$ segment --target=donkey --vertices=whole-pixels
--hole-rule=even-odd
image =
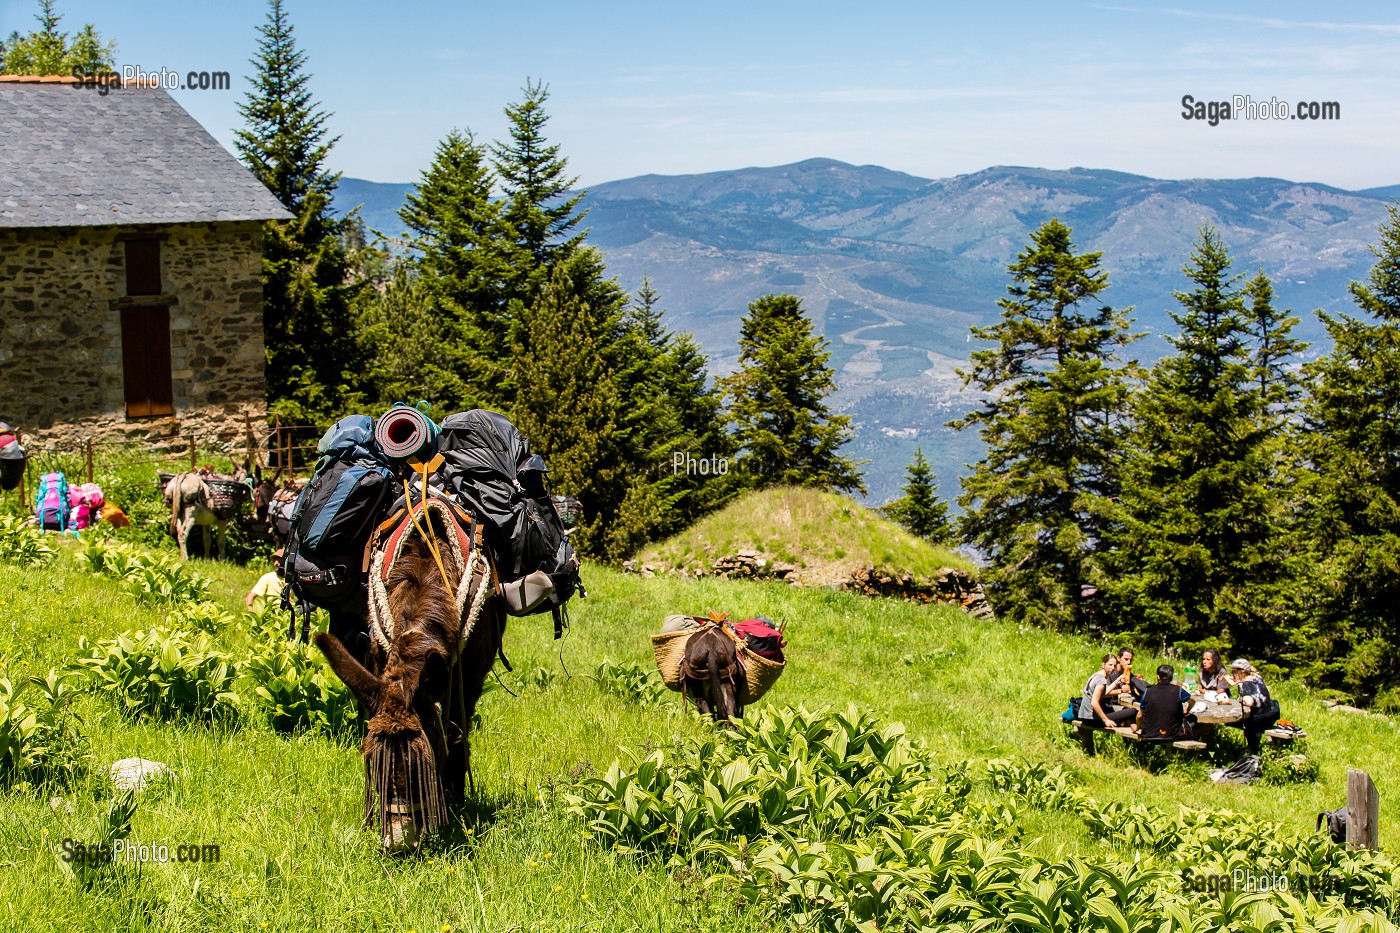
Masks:
[[[370,600],[372,635],[365,665],[361,663],[339,638],[328,632],[318,633],[314,640],[338,676],[346,683],[370,717],[362,748],[365,770],[365,818],[377,821],[384,850],[393,853],[415,849],[423,837],[446,824],[449,809],[462,805],[471,776],[468,730],[486,678],[500,649],[505,625],[479,534],[469,540],[449,507],[432,499],[402,521],[383,544],[376,537]]]
[[[717,625],[707,625],[688,639],[681,665],[683,695],[693,695],[698,710],[703,715],[710,715],[722,726],[731,725],[731,720],[742,717],[736,678],[743,676],[739,663],[735,641]]]
[[[220,561],[226,558],[228,520],[221,519],[213,509],[213,495],[199,473],[185,472],[174,476],[164,488],[164,497],[170,506],[171,514],[171,529],[178,541],[182,557],[189,559],[188,546],[190,536],[196,526],[208,526],[213,528]],[[209,536],[204,536],[204,557],[209,558]]]

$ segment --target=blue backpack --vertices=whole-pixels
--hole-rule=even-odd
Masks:
[[[392,501],[395,474],[373,439],[373,420],[367,416],[354,416],[343,419],[327,431],[317,448],[320,456],[311,480],[299,496],[293,509],[281,573],[288,585],[284,592],[284,605],[290,608],[293,594],[302,601],[304,638],[308,605],[363,616],[367,613],[367,576],[363,563],[366,546],[375,527],[383,520]]]

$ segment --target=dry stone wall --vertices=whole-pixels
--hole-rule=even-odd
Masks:
[[[28,441],[43,443],[85,436],[132,439],[181,433],[242,432],[245,414],[258,422],[265,416],[265,370],[261,283],[261,223],[254,222],[132,226],[0,229],[0,417],[23,430]],[[173,417],[127,419],[124,405],[121,333],[121,300],[125,295],[125,238],[133,235],[161,237],[161,285],[170,302]]]

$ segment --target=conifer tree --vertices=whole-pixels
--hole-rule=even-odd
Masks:
[[[263,244],[263,302],[269,407],[289,419],[315,424],[333,419],[361,402],[361,377],[367,362],[355,329],[352,306],[358,286],[346,283],[351,269],[343,241],[347,223],[334,215],[330,202],[340,175],[326,170],[325,162],[336,139],[327,137],[325,124],[329,116],[311,100],[305,53],[297,48],[293,27],[280,0],[269,0],[267,21],[258,29],[261,37],[250,89],[238,110],[247,125],[236,132],[235,145],[245,164],[295,217],[290,221],[265,224]]]
[[[998,324],[973,329],[973,335],[996,345],[972,353],[970,369],[961,372],[965,384],[987,394],[982,407],[950,425],[962,429],[976,426],[988,450],[985,458],[962,482],[960,535],[986,554],[991,565],[983,575],[996,611],[1006,618],[1060,628],[1084,628],[1093,616],[1085,594],[1103,579],[1101,551],[1117,491],[1116,461],[1121,449],[1122,422],[1128,399],[1127,370],[1117,355],[1131,340],[1127,313],[1099,303],[1099,296],[1108,286],[1108,275],[1099,269],[1101,253],[1075,253],[1069,227],[1052,218],[1032,234],[1030,243],[1009,267],[1012,278]]]
[[[1400,634],[1394,607],[1400,604],[1400,404],[1400,207],[1392,205],[1373,252],[1377,260],[1365,281],[1352,283],[1350,290],[1360,315],[1319,313],[1334,346],[1330,354],[1308,366],[1312,389],[1306,415],[1313,432],[1312,462],[1317,474],[1316,507],[1306,520],[1323,570],[1325,600],[1320,612],[1295,637],[1304,677],[1394,707],[1400,703]]]
[[[111,74],[114,70],[115,43],[101,40],[93,24],[86,24],[72,37],[58,28],[62,16],[55,12],[55,0],[39,0],[40,12],[34,15],[41,28],[22,36],[16,30],[0,44],[0,74],[36,76],[55,76]]]
[[[1274,307],[1275,294],[1271,281],[1261,270],[1245,284],[1243,312],[1246,328],[1252,340],[1253,348],[1251,364],[1261,403],[1267,412],[1278,418],[1286,420],[1296,413],[1296,404],[1301,394],[1299,374],[1288,363],[1298,360],[1308,344],[1291,336],[1299,319],[1286,310],[1280,311]]]
[[[1122,627],[1148,639],[1223,640],[1241,653],[1268,654],[1277,648],[1272,625],[1260,612],[1278,538],[1277,502],[1270,485],[1273,472],[1271,439],[1281,425],[1270,421],[1257,385],[1261,370],[1250,344],[1250,320],[1226,247],[1213,229],[1203,227],[1184,273],[1195,287],[1175,294],[1183,310],[1170,315],[1181,330],[1171,340],[1176,352],[1158,361],[1134,402],[1135,428],[1124,473],[1123,494],[1124,520],[1115,551],[1122,577],[1115,583],[1113,596]],[[1256,306],[1264,293],[1255,288]]]
[[[740,453],[736,465],[744,480],[757,486],[798,485],[831,488],[863,493],[867,490],[859,472],[859,462],[839,455],[839,449],[851,439],[850,416],[832,414],[823,400],[836,389],[827,341],[814,332],[797,296],[769,294],[751,303],[741,324],[739,371],[721,380]]]
[[[933,474],[919,446],[916,450],[914,460],[907,468],[902,497],[884,507],[884,511],[914,535],[929,541],[943,541],[950,537],[951,529],[948,514],[948,505],[937,497],[937,487],[933,481]]]
[[[415,298],[424,302],[437,328],[427,337],[433,346],[433,366],[440,370],[440,384],[449,394],[437,398],[445,408],[510,407],[498,390],[508,367],[510,340],[507,316],[508,286],[513,270],[512,233],[503,221],[501,205],[491,199],[494,175],[486,159],[485,149],[475,143],[470,133],[453,130],[439,145],[433,161],[399,212],[419,257],[414,264]]]
[[[624,334],[618,375],[624,406],[621,418],[630,442],[629,460],[634,464],[628,494],[610,531],[608,552],[623,557],[648,541],[674,532],[722,504],[737,490],[736,474],[699,473],[676,465],[677,455],[711,463],[730,458],[734,448],[727,432],[718,389],[708,384],[707,361],[691,333],[673,333],[664,326],[657,292],[645,278],[623,317]]]
[[[583,194],[566,194],[578,180],[567,173],[567,159],[559,154],[560,147],[547,141],[544,131],[548,118],[544,106],[549,96],[547,85],[526,80],[522,101],[507,106],[505,112],[509,122],[510,142],[496,144],[492,150],[496,168],[506,199],[505,217],[514,232],[518,246],[529,255],[533,269],[548,270],[557,257],[570,255],[583,239],[583,233],[575,230],[585,213],[578,209]]]
[[[551,468],[550,482],[556,493],[576,496],[583,503],[584,515],[573,536],[581,553],[594,558],[616,557],[606,552],[607,534],[629,489],[629,440],[623,420],[625,405],[618,376],[626,294],[613,280],[605,279],[601,255],[582,247],[558,262],[538,299],[523,311],[519,340],[511,356],[513,378],[518,386],[512,419],[530,441],[532,449],[546,456]]]

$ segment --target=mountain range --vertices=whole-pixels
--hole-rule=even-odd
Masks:
[[[1274,281],[1280,307],[1292,308],[1302,320],[1296,333],[1319,349],[1325,335],[1312,309],[1352,310],[1347,285],[1366,275],[1374,259],[1369,249],[1400,185],[1357,191],[1272,178],[1165,180],[1106,170],[998,167],[945,179],[926,179],[876,166],[855,166],[828,159],[813,159],[789,165],[680,176],[649,175],[596,185],[586,193],[588,241],[606,255],[608,269],[630,291],[649,277],[674,329],[695,332],[718,374],[734,368],[739,321],[749,301],[770,291],[797,294],[830,344],[839,388],[833,406],[855,416],[856,438],[849,452],[865,459],[870,501],[878,504],[896,495],[915,445],[923,446],[947,499],[956,495],[956,477],[980,456],[977,439],[942,426],[971,407],[955,370],[978,345],[968,327],[995,322],[1008,280],[1006,269],[1040,223],[1054,216],[1073,227],[1076,249],[1101,251],[1111,287],[1101,297],[1116,307],[1131,307],[1136,330],[1146,335],[1130,349],[1145,362],[1170,351],[1172,291],[1188,287],[1181,268],[1203,223],[1217,227],[1242,275],[1262,268]],[[338,211],[360,206],[368,227],[393,236],[403,230],[395,213],[412,186],[344,178],[336,195]]]

